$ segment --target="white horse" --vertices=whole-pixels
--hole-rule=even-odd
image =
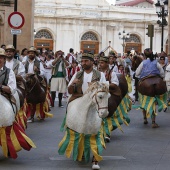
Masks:
[[[10,102],[3,96],[0,93],[0,108],[1,106],[0,113],[0,127],[4,127],[11,126],[13,123],[15,119],[16,113],[16,106],[14,105],[12,106]],[[17,102],[18,104],[18,101]]]
[[[110,97],[108,85],[105,84],[100,82],[96,82],[94,83],[89,83],[89,87],[82,97],[76,99],[69,103],[67,108],[66,125],[69,128],[79,133],[88,134],[97,134],[100,129],[101,125],[102,119],[108,116],[108,98]]]

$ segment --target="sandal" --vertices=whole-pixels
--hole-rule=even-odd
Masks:
[[[152,123],[152,128],[158,128],[161,127],[157,124],[156,123]]]

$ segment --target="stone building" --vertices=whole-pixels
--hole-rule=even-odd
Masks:
[[[17,49],[21,50],[26,47],[28,48],[29,47],[32,45],[33,45],[34,33],[34,0],[18,0],[18,12],[22,13],[25,19],[25,23],[24,25],[21,29],[21,35],[18,35],[17,38]],[[0,0],[0,45],[3,44],[13,44],[13,37],[11,34],[11,29],[8,24],[8,17],[14,10],[14,0]]]
[[[37,33],[34,41],[36,47],[40,49],[44,48],[52,50],[58,50],[60,49],[68,53],[69,48],[71,47],[78,51],[81,49],[85,51],[91,51],[97,53],[103,50],[109,45],[109,41],[111,41],[111,45],[118,53],[123,53],[123,40],[119,38],[118,33],[124,30],[126,33],[130,33],[130,38],[125,41],[125,53],[133,48],[138,52],[143,52],[144,49],[150,46],[150,40],[146,34],[147,32],[146,28],[149,24],[153,24],[155,27],[155,35],[153,41],[153,50],[160,52],[161,48],[161,28],[157,24],[158,17],[157,16],[153,0],[131,0],[131,4],[124,0],[124,2],[118,1],[116,5],[109,5],[108,1],[102,0],[49,0],[48,2],[45,0],[35,0],[35,12],[34,16],[35,24],[34,28]],[[168,37],[168,29],[169,28],[165,27],[164,38],[164,50],[168,50],[167,49],[166,45]]]

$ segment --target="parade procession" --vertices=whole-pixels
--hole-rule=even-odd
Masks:
[[[72,0],[0,0],[0,170],[18,170],[22,169],[31,170],[74,170],[88,169],[99,170],[169,170],[170,148],[170,42],[170,17],[168,13],[170,9],[170,4],[168,0],[96,0],[92,1]],[[157,15],[160,20],[157,21]]]

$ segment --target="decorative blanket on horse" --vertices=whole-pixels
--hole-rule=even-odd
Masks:
[[[22,106],[16,115],[15,120],[16,118],[17,123],[25,130],[27,126],[27,118],[26,113],[27,109],[27,105],[26,100],[23,106]]]
[[[129,98],[128,93],[121,101],[121,102],[114,113],[113,116],[106,118],[103,119],[104,123],[104,129],[106,134],[110,135],[113,130],[117,128],[119,128],[122,132],[121,124],[123,124],[123,123],[127,125],[130,123],[130,119],[127,114],[128,114],[128,112],[131,108],[131,102]]]
[[[132,108],[140,108],[146,110],[146,114],[147,118],[152,117],[152,114],[155,114],[156,116],[156,105],[158,105],[158,110],[160,113],[163,109],[167,108],[167,93],[165,93],[162,95],[156,95],[155,97],[151,97],[149,96],[143,95],[139,93],[140,106],[139,104],[139,106],[135,106]]]
[[[39,119],[42,119],[50,117],[51,119],[53,116],[53,114],[49,113],[48,114],[49,108],[47,100],[46,102],[42,103],[34,104],[28,103],[27,116],[27,118],[31,117],[32,114],[36,113],[36,117]]]
[[[22,150],[22,148],[29,151],[32,148],[36,148],[36,147],[30,138],[27,137],[24,131],[18,123],[14,122],[12,126],[4,127],[0,127],[0,146],[2,146],[2,150],[5,157],[8,157],[10,155],[11,158],[16,159],[17,157],[17,152],[21,150]]]
[[[59,144],[59,148],[58,152],[61,156],[62,155],[66,154],[66,158],[70,158],[72,153],[73,153],[73,159],[74,161],[79,160],[77,161],[82,161],[82,157],[84,157],[86,162],[89,162],[90,160],[90,156],[91,150],[97,161],[101,161],[103,157],[99,156],[102,154],[103,148],[105,148],[105,144],[103,136],[103,126],[100,131],[97,135],[87,135],[78,133],[68,128],[67,127],[65,135],[62,140]]]

